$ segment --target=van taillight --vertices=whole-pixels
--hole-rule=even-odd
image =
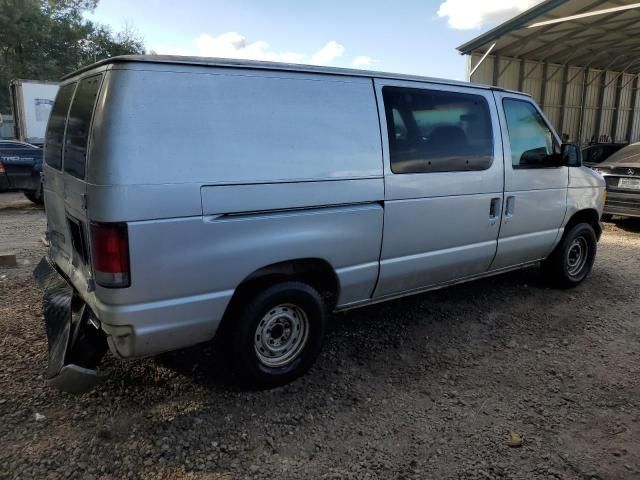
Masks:
[[[5,168],[2,162],[0,162],[0,173],[5,173]]]
[[[120,223],[91,223],[91,236],[92,240],[91,249],[96,283],[104,287],[111,288],[121,288],[130,286],[129,254],[127,225]]]

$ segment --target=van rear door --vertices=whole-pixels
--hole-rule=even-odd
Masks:
[[[68,113],[77,83],[73,82],[62,86],[58,92],[53,106],[48,124],[45,138],[43,171],[44,175],[44,195],[47,218],[47,234],[50,244],[49,257],[61,267],[69,262],[71,251],[70,239],[66,232],[64,201],[64,188],[62,168],[62,159],[64,148],[64,138]]]
[[[86,170],[92,118],[102,79],[102,73],[83,78],[75,84],[69,84],[62,87],[59,95],[64,95],[60,99],[61,104],[58,112],[61,116],[68,89],[73,87],[73,95],[67,112],[63,137],[63,141],[59,144],[60,134],[54,130],[60,126],[55,122],[51,122],[47,133],[48,149],[50,139],[52,149],[45,154],[52,163],[63,168],[48,168],[45,174],[46,190],[46,205],[53,259],[72,279],[82,277],[86,280],[91,277],[88,235],[89,229],[86,207]],[[49,180],[50,170],[54,170]],[[58,106],[57,99],[54,112]]]
[[[75,261],[74,266],[81,267],[86,278],[90,277],[89,260],[89,227],[86,202],[87,195],[86,170],[91,124],[96,101],[101,84],[102,74],[97,74],[82,79],[78,83],[70,109],[67,122],[63,160],[64,201],[66,216],[66,223],[72,246],[72,257]]]

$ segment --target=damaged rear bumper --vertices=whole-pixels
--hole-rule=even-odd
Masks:
[[[91,310],[68,282],[49,261],[45,256],[34,270],[35,280],[43,290],[43,312],[48,343],[48,359],[47,376],[50,384],[63,391],[74,393],[82,393],[89,390],[103,379],[104,375],[98,372],[97,367],[108,348],[104,333],[97,328],[97,324],[92,318]]]

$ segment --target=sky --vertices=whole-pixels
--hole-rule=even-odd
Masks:
[[[143,37],[147,50],[160,54],[191,55],[278,61],[367,69],[463,80],[466,73],[466,60],[454,48],[541,1],[537,0],[403,0],[382,1],[362,0],[188,0],[100,0],[98,7],[87,18],[110,26],[117,32],[129,24]]]

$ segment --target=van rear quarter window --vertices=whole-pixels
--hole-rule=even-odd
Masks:
[[[87,149],[90,127],[97,96],[99,91],[102,75],[96,75],[81,80],[78,85],[69,114],[68,122],[65,140],[64,171],[78,178],[84,178],[86,169]]]
[[[53,168],[60,169],[62,165],[62,154],[65,128],[68,110],[76,84],[75,82],[63,86],[59,89],[51,113],[46,134],[45,145],[45,162]]]
[[[383,87],[383,96],[387,121],[391,167],[392,173],[418,173],[485,170],[491,166],[493,159],[493,133],[490,113],[486,99],[479,95],[423,89],[392,87]]]

